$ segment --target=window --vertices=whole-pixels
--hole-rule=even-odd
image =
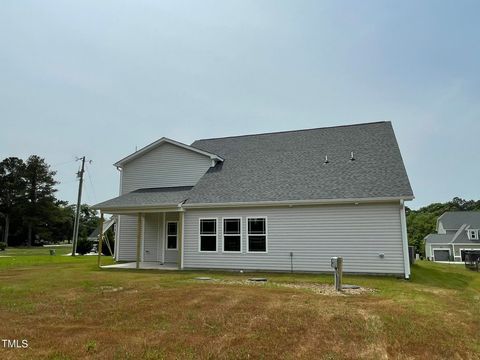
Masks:
[[[178,223],[176,222],[167,222],[167,250],[177,250],[177,245],[178,227]]]
[[[200,251],[205,252],[217,252],[217,219],[200,219]]]
[[[478,239],[478,230],[468,230],[469,235],[469,239],[476,240]]]
[[[241,252],[241,218],[223,218],[223,252]]]
[[[248,218],[248,252],[267,252],[267,245],[266,218]]]

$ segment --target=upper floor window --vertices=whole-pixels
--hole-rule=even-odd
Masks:
[[[267,219],[264,217],[258,217],[256,218],[247,218],[248,228],[248,252],[267,252]]]
[[[199,224],[200,228],[199,251],[206,252],[217,252],[217,219],[213,218],[214,219],[201,219]]]
[[[469,239],[473,240],[477,240],[478,238],[478,230],[476,229],[468,229],[470,230],[466,230],[468,231],[468,235]]]

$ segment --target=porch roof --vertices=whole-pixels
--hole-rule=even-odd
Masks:
[[[187,194],[192,188],[192,186],[182,186],[180,187],[173,187],[151,188],[139,189],[129,193],[124,194],[115,198],[99,203],[93,206],[94,209],[102,210],[108,212],[113,212],[126,211],[136,209],[143,209],[162,208],[177,207],[177,205],[187,199]]]

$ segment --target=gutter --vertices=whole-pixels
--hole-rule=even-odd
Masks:
[[[182,208],[202,208],[206,207],[210,208],[229,207],[240,207],[263,206],[274,206],[283,205],[287,206],[300,205],[312,205],[335,204],[353,204],[357,205],[361,203],[390,202],[406,201],[413,200],[414,196],[410,196],[406,197],[391,197],[369,198],[357,198],[335,199],[300,200],[265,201],[241,202],[210,203],[182,203]]]

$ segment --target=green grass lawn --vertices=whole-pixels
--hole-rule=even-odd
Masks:
[[[306,284],[325,284],[333,282],[331,275],[281,274],[254,274],[270,279],[266,285],[247,285],[240,282],[252,275],[222,272],[103,270],[97,268],[97,258],[86,256],[68,257],[60,255],[71,251],[67,248],[57,248],[57,256],[50,256],[47,248],[8,249],[0,254],[0,262],[0,339],[28,339],[29,347],[25,349],[4,349],[0,342],[0,359],[66,359],[87,358],[110,359],[195,359],[199,358],[252,359],[385,359],[390,358],[411,359],[480,359],[480,274],[466,270],[463,266],[418,262],[413,268],[411,281],[387,277],[345,276],[344,282],[371,288],[375,291],[358,295],[331,296],[314,293]],[[198,276],[209,276],[221,281],[202,282],[193,279]],[[104,256],[103,263],[112,261]]]

